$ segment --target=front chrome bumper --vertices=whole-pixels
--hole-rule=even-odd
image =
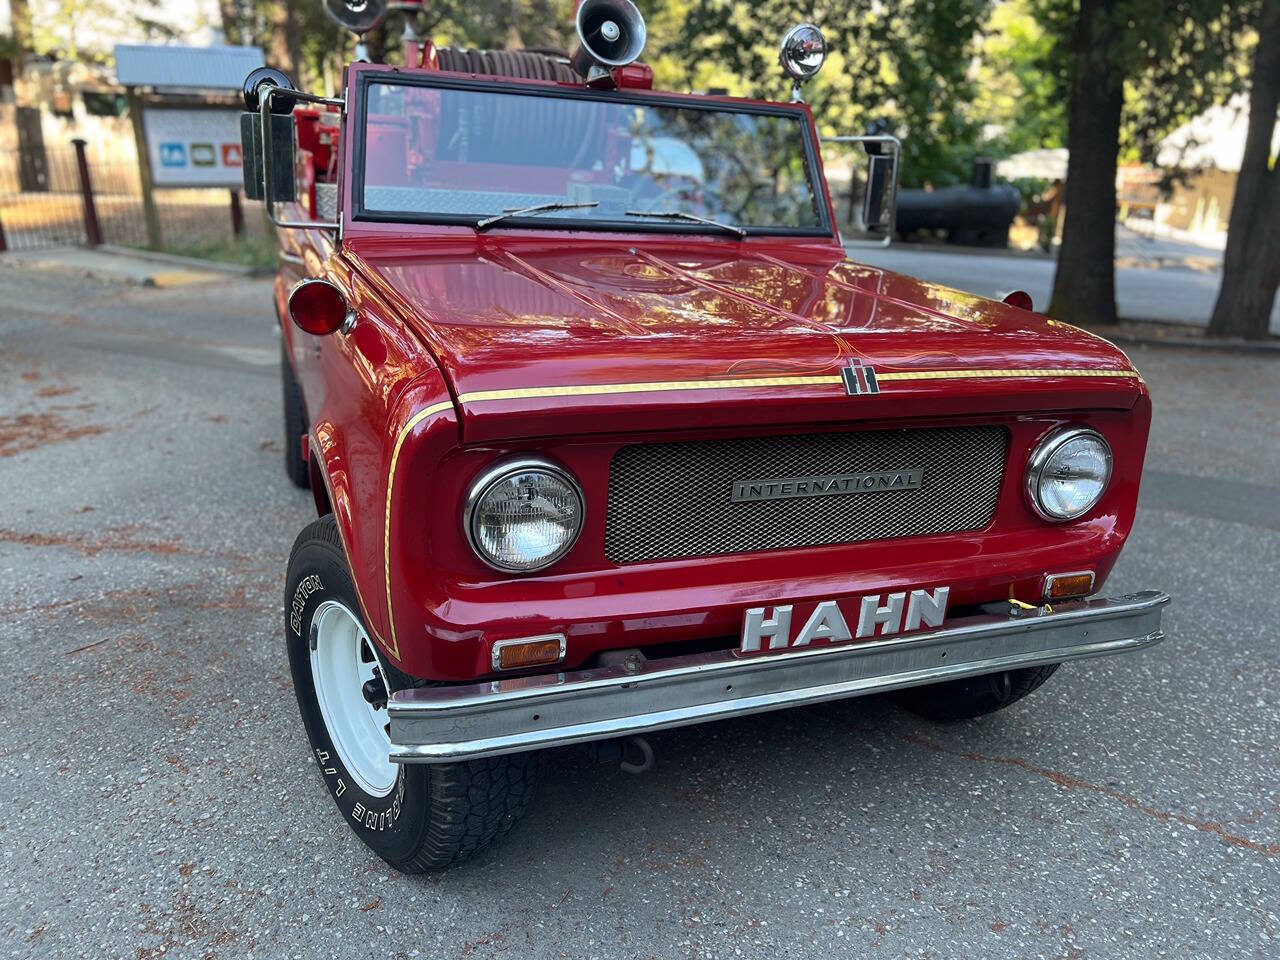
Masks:
[[[959,618],[931,632],[743,658],[728,650],[646,661],[635,670],[613,667],[491,681],[470,685],[415,688],[395,693],[389,703],[391,760],[404,763],[437,763],[472,759],[627,735],[1016,668],[1135,650],[1162,641],[1161,609],[1170,599],[1162,592],[1148,591],[1126,596],[1061,603],[1051,611],[1029,610],[1016,615],[984,614]]]

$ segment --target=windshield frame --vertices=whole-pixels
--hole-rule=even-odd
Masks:
[[[742,226],[748,236],[819,238],[834,238],[829,195],[821,164],[816,133],[809,113],[805,105],[721,98],[702,95],[603,90],[555,84],[484,78],[440,71],[415,74],[383,70],[361,70],[356,77],[349,141],[352,149],[351,220],[357,222],[475,227],[486,215],[374,210],[365,207],[366,116],[370,85],[377,83],[498,93],[522,96],[569,98],[607,102],[786,117],[799,121],[807,173],[814,197],[819,226]],[[636,218],[609,220],[548,216],[506,217],[501,227],[548,231],[687,234],[725,236],[724,229],[680,220],[665,221]]]

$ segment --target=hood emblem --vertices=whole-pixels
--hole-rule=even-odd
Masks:
[[[856,396],[880,393],[874,366],[863,364],[858,359],[852,359],[847,367],[841,369],[841,374],[847,394],[851,396]]]

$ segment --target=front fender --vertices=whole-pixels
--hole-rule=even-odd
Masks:
[[[437,371],[431,370],[405,389],[392,409],[375,447],[349,432],[335,420],[319,420],[313,427],[309,444],[326,488],[371,639],[404,671],[420,676],[426,672],[419,644],[403,642],[406,626],[414,637],[419,632],[406,623],[422,619],[404,615],[411,608],[401,573],[405,565],[398,559],[406,533],[393,519],[393,504],[406,495],[407,449],[412,449],[414,463],[437,459],[457,443],[458,429],[454,406]],[[413,469],[414,491],[421,491],[431,480],[420,464]]]

